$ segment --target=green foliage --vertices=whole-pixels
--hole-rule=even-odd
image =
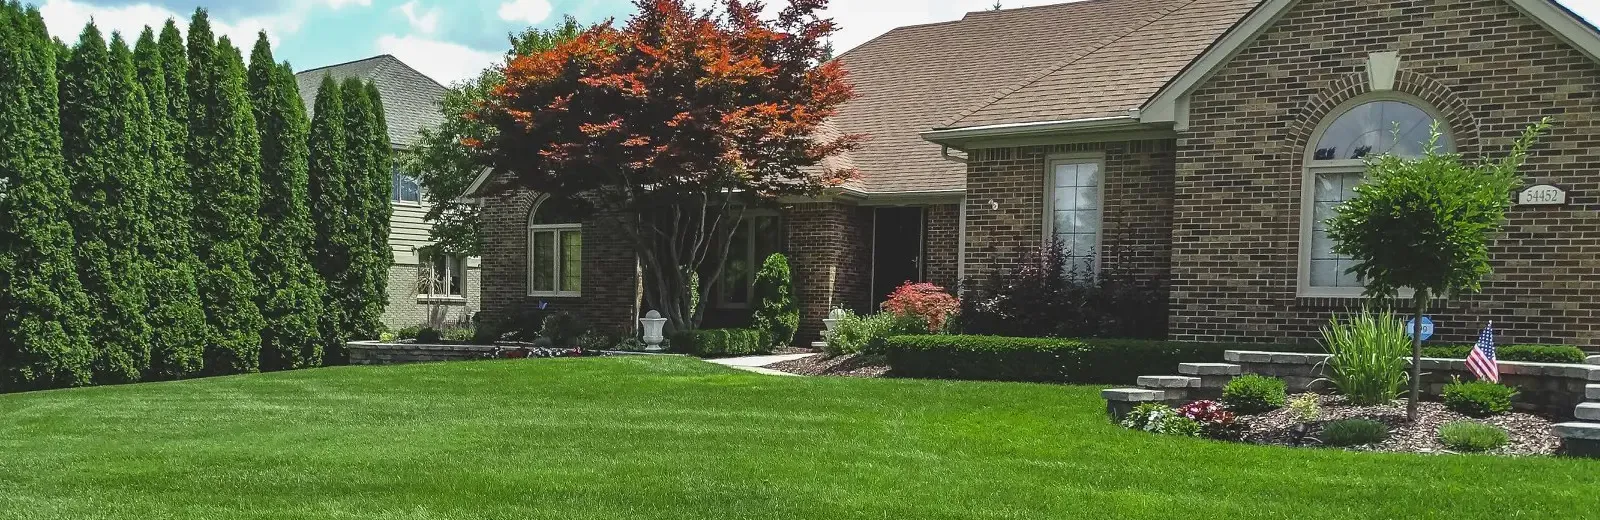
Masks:
[[[753,329],[700,329],[702,330],[680,331],[669,334],[668,341],[673,352],[703,357],[727,357],[771,353],[770,342],[764,331]]]
[[[202,267],[197,278],[207,317],[209,331],[203,372],[212,375],[256,371],[259,367],[261,331],[265,323],[256,302],[258,291],[251,265],[259,248],[261,226],[257,215],[260,202],[259,140],[246,90],[243,59],[226,37],[214,41],[206,11],[198,8],[188,28],[188,147],[189,179],[196,201],[192,223],[195,240],[194,249]]]
[[[482,171],[482,152],[462,144],[464,139],[487,140],[493,129],[469,116],[488,95],[490,90],[504,83],[503,64],[497,64],[484,70],[476,77],[449,87],[440,105],[443,121],[435,127],[422,128],[417,142],[397,156],[402,171],[417,174],[428,205],[426,219],[430,224],[430,238],[438,252],[469,256],[481,255],[479,205],[460,197]],[[553,29],[528,28],[510,38],[512,55],[523,55],[546,50],[576,37],[581,29],[575,19],[567,17],[562,25]]]
[[[1310,423],[1315,421],[1320,417],[1321,411],[1320,405],[1316,394],[1310,393],[1303,393],[1289,400],[1289,406],[1291,410],[1291,415],[1297,422],[1304,423]]]
[[[68,215],[74,231],[78,277],[92,304],[86,317],[95,354],[92,364],[95,383],[123,383],[137,381],[149,366],[150,332],[145,316],[148,303],[145,284],[149,262],[144,258],[145,238],[153,234],[143,208],[151,166],[147,152],[149,129],[146,98],[134,75],[130,51],[119,37],[114,43],[115,50],[110,51],[93,23],[85,27],[64,71],[60,71],[61,138],[66,179],[71,183]]]
[[[1506,430],[1496,426],[1468,421],[1456,421],[1441,426],[1438,432],[1438,440],[1449,449],[1462,452],[1481,452],[1493,450],[1501,447],[1509,442],[1509,436]]]
[[[1512,410],[1512,399],[1517,393],[1516,389],[1495,383],[1483,381],[1462,382],[1458,378],[1451,383],[1446,385],[1441,394],[1443,402],[1448,409],[1469,416],[1484,417],[1506,413]]]
[[[442,334],[440,330],[432,327],[423,327],[418,332],[415,339],[418,344],[437,344],[441,342],[442,338]]]
[[[591,330],[591,325],[570,313],[564,312],[557,312],[544,317],[538,333],[538,337],[549,340],[554,346],[565,347],[575,346],[580,337]]]
[[[261,183],[261,202],[258,215],[262,226],[259,247],[253,263],[253,271],[260,290],[257,301],[265,322],[261,335],[260,365],[262,370],[280,370],[315,366],[321,364],[323,347],[318,321],[323,311],[325,292],[322,281],[311,264],[309,255],[314,241],[308,198],[308,122],[295,79],[287,64],[280,65],[274,61],[266,34],[261,33],[251,55],[248,77],[254,119],[260,139]]]
[[[787,346],[793,343],[800,319],[798,307],[795,301],[790,268],[786,257],[780,253],[775,253],[766,258],[754,281],[755,308],[750,327],[765,331],[777,346]]]
[[[373,99],[367,83],[353,77],[345,80],[341,86],[344,110],[345,178],[352,193],[349,200],[347,230],[351,244],[349,273],[342,288],[349,320],[346,324],[350,338],[373,338],[382,328],[382,317],[387,301],[388,270],[392,263],[391,252],[386,242],[389,217],[390,153],[387,148],[386,130],[379,121],[379,101]]]
[[[1496,348],[1496,358],[1501,361],[1578,364],[1585,363],[1587,355],[1583,350],[1573,346],[1559,345],[1509,345]],[[1425,347],[1423,353],[1425,357],[1457,359],[1465,359],[1473,348],[1472,344],[1449,346]]]
[[[174,105],[173,99],[187,99],[181,78],[168,73],[167,51],[175,48],[177,65],[185,70],[182,42],[169,19],[170,32],[164,29],[160,43],[147,26],[135,46],[134,57],[138,81],[145,89],[151,123],[147,150],[153,166],[147,184],[149,196],[143,201],[151,229],[159,231],[147,236],[146,245],[151,263],[146,287],[149,300],[148,322],[151,330],[150,366],[145,379],[178,379],[201,371],[206,331],[206,320],[196,282],[197,261],[192,249],[188,218],[192,211],[192,203],[188,189],[185,155],[186,128],[175,116],[183,111]],[[179,90],[175,93],[168,91],[169,81],[176,79]]]
[[[1333,420],[1322,424],[1318,439],[1325,445],[1337,447],[1344,447],[1374,444],[1386,440],[1390,434],[1389,428],[1381,422],[1369,419],[1357,419]]]
[[[837,355],[861,353],[873,355],[880,355],[884,353],[887,339],[893,336],[902,335],[925,334],[928,330],[927,323],[917,316],[895,314],[886,312],[865,316],[859,316],[846,310],[831,332],[827,333],[825,351],[830,355]]]
[[[417,339],[419,336],[421,331],[424,327],[421,325],[415,325],[411,326],[403,327],[394,331],[394,335],[396,339]]]
[[[352,259],[358,244],[347,209],[355,204],[346,156],[347,142],[343,91],[330,76],[325,76],[317,92],[309,137],[308,196],[313,222],[314,235],[312,265],[323,280],[325,288],[324,313],[320,324],[326,363],[343,364],[345,356],[343,345],[352,338],[351,312],[359,297],[351,277]]]
[[[1368,296],[1393,299],[1401,287],[1417,289],[1419,297],[1476,293],[1491,270],[1488,247],[1491,236],[1500,230],[1511,203],[1511,192],[1524,183],[1519,171],[1536,139],[1550,127],[1548,119],[1529,127],[1502,160],[1487,159],[1468,166],[1457,153],[1440,153],[1435,144],[1441,135],[1436,125],[1424,157],[1412,159],[1383,153],[1368,160],[1365,181],[1355,188],[1355,197],[1336,207],[1336,215],[1326,223],[1337,254],[1348,255],[1357,262],[1351,270],[1365,281]]]
[[[885,350],[892,375],[904,377],[1012,381],[1055,383],[1088,383],[1125,384],[1141,375],[1170,372],[1179,362],[1222,362],[1224,351],[1232,349],[1306,351],[1315,346],[1284,345],[1196,343],[1146,340],[1027,338],[995,336],[929,335],[888,337]]]
[[[1404,321],[1389,313],[1376,313],[1365,309],[1345,321],[1334,315],[1322,330],[1325,346],[1332,355],[1327,362],[1331,374],[1327,379],[1356,405],[1377,405],[1391,402],[1403,391],[1410,377],[1407,373],[1407,354],[1411,352],[1412,342],[1406,333]]]
[[[1164,404],[1158,403],[1140,403],[1119,423],[1122,427],[1161,434],[1189,437],[1203,437],[1204,426],[1199,421],[1179,415],[1176,411]]]
[[[93,352],[83,317],[90,305],[76,274],[73,230],[66,214],[70,184],[63,173],[58,100],[56,48],[48,36],[37,8],[24,11],[18,3],[0,4],[0,100],[0,193],[0,281],[0,347],[0,392],[80,385],[91,382],[89,363]]]
[[[1281,379],[1253,374],[1247,374],[1231,379],[1223,389],[1221,400],[1229,409],[1242,414],[1259,414],[1283,407],[1287,400],[1287,384]]]
[[[1163,419],[1158,426],[1155,431],[1162,434],[1186,437],[1203,437],[1204,427],[1200,422],[1193,419],[1181,416],[1174,415]]]

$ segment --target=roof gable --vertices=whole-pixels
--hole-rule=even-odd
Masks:
[[[330,76],[339,81],[352,77],[371,82],[376,86],[382,99],[391,142],[395,146],[410,146],[416,142],[422,128],[436,126],[443,122],[440,106],[447,88],[392,56],[385,54],[361,60],[302,71],[296,74],[301,97],[309,115],[314,112],[315,99],[325,76]]]

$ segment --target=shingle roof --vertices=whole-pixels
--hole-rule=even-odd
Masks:
[[[970,13],[958,21],[897,28],[840,56],[859,97],[844,105],[832,122],[840,132],[866,135],[870,140],[838,162],[855,166],[864,176],[855,187],[871,192],[912,192],[958,190],[965,186],[964,166],[940,158],[940,146],[921,139],[918,134],[929,129],[1114,114],[1135,109],[1260,0],[1086,0],[1055,5]]]
[[[421,128],[435,126],[443,122],[439,106],[447,90],[444,86],[390,55],[385,54],[361,60],[303,71],[296,74],[300,94],[308,112],[313,113],[315,99],[324,76],[331,76],[338,81],[353,77],[373,82],[382,98],[391,141],[395,146],[410,146],[416,142]]]

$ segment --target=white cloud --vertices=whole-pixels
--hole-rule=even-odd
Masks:
[[[112,7],[93,5],[72,0],[47,0],[39,9],[51,33],[70,44],[76,41],[85,24],[92,19],[109,41],[111,32],[120,32],[130,43],[135,40],[146,25],[158,30],[170,18],[176,20],[180,28],[187,31],[187,25],[192,13],[177,13],[162,7],[144,3]],[[287,12],[277,15],[230,20],[222,20],[213,15],[210,20],[215,34],[228,36],[235,46],[239,47],[247,53],[256,40],[258,31],[265,30],[276,42],[298,31],[304,16],[296,12]]]
[[[371,0],[324,0],[329,7],[336,10],[344,7],[348,5],[353,5],[366,7],[371,5]]]
[[[411,26],[414,30],[426,34],[432,34],[437,28],[440,14],[438,9],[430,9],[418,15],[417,1],[413,0],[404,4],[397,8],[407,19]]]
[[[410,35],[404,36],[384,35],[376,40],[379,52],[393,55],[402,61],[439,82],[447,84],[477,76],[482,70],[503,60],[503,53],[476,50],[456,43]]]
[[[551,12],[551,4],[546,0],[512,0],[502,3],[499,7],[497,14],[502,20],[526,23],[530,25],[541,23],[548,18]]]

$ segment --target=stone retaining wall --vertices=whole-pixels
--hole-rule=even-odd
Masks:
[[[1588,384],[1600,384],[1600,366],[1581,364],[1562,364],[1500,361],[1502,384],[1520,389],[1513,401],[1516,409],[1536,412],[1565,420],[1573,419],[1576,406],[1586,401],[1585,391]],[[1243,373],[1283,378],[1292,392],[1307,390],[1329,393],[1332,389],[1328,382],[1318,380],[1326,376],[1328,354],[1292,353],[1255,351],[1225,351],[1225,361],[1240,365]],[[1423,390],[1426,397],[1438,398],[1446,384],[1456,377],[1466,380],[1475,379],[1462,359],[1422,358]]]
[[[482,359],[492,356],[497,347],[490,345],[388,343],[372,341],[359,341],[346,344],[350,365],[372,365],[471,360]]]

